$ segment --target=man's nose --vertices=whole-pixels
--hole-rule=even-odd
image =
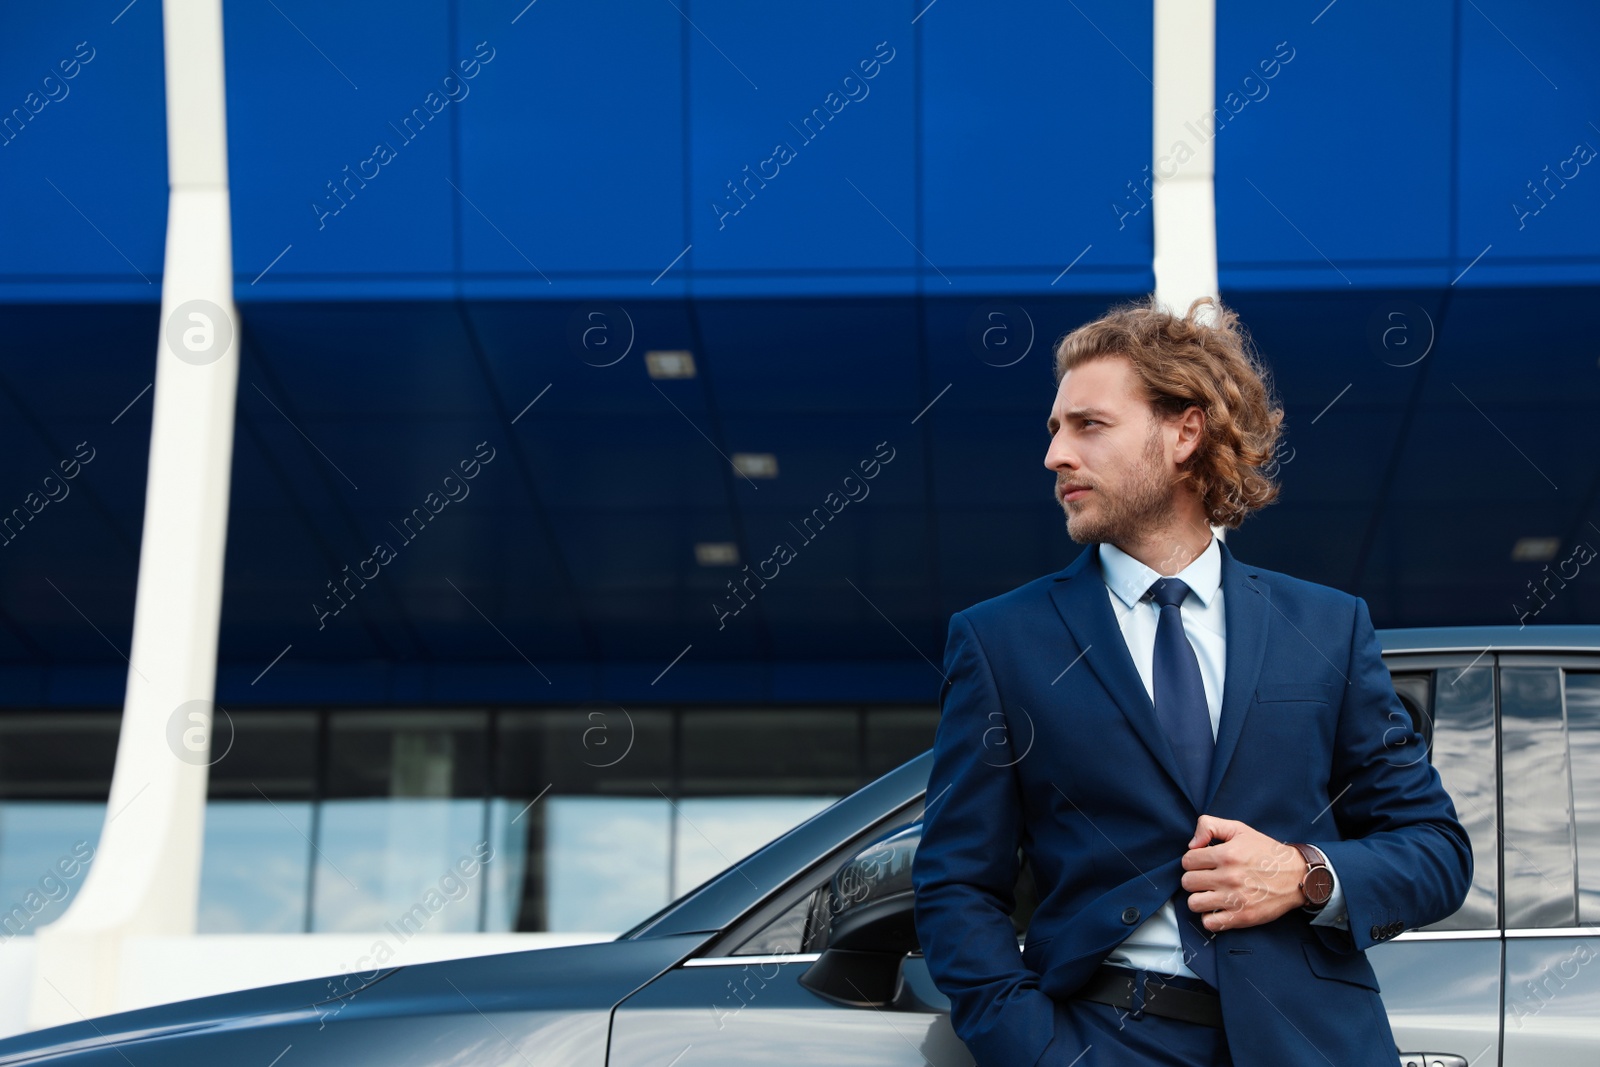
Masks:
[[[1066,469],[1076,469],[1080,464],[1079,458],[1067,444],[1062,436],[1058,435],[1051,442],[1047,449],[1043,464],[1049,469],[1055,471]]]

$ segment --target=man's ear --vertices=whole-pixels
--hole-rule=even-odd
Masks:
[[[1178,433],[1175,449],[1174,459],[1180,466],[1192,458],[1197,451],[1204,434],[1205,418],[1203,410],[1198,405],[1191,405],[1175,420]]]

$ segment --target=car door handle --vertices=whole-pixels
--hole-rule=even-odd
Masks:
[[[1429,1052],[1399,1053],[1399,1067],[1468,1067],[1468,1061],[1463,1057],[1450,1054]]]

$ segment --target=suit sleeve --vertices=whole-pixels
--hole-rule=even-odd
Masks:
[[[1465,899],[1473,875],[1470,843],[1438,774],[1426,757],[1422,738],[1411,728],[1411,719],[1395,693],[1364,599],[1356,598],[1347,685],[1336,731],[1330,810],[1343,841],[1313,841],[1337,867],[1349,923],[1348,932],[1325,926],[1314,927],[1326,945],[1344,951],[1363,950],[1406,929],[1434,923],[1456,911]]]
[[[1038,975],[1024,965],[1011,921],[1023,820],[1011,741],[1028,733],[1012,734],[985,655],[969,621],[958,611],[950,620],[945,657],[946,689],[936,739],[921,841],[913,861],[916,927],[931,976],[951,1002],[951,1024],[981,1067],[1029,1067],[1037,1062],[1054,1034],[1054,1002],[1038,988]]]

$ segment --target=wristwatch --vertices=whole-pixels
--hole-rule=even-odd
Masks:
[[[1331,897],[1334,885],[1332,872],[1327,864],[1325,856],[1314,846],[1303,843],[1292,843],[1291,847],[1296,848],[1309,866],[1297,887],[1305,894],[1307,902],[1302,909],[1313,914],[1320,912]]]

